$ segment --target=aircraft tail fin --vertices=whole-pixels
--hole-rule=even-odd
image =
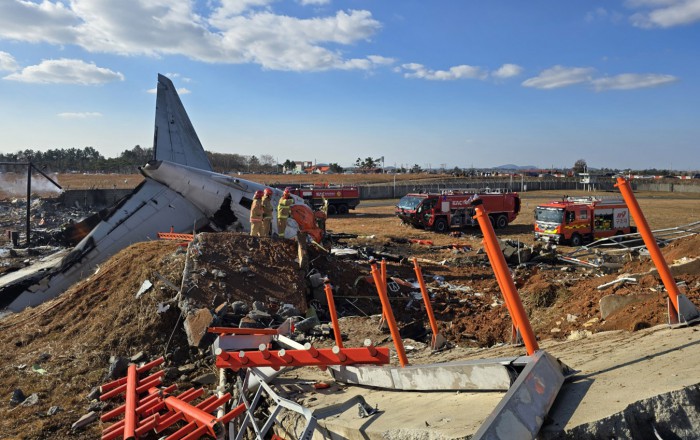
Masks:
[[[158,80],[154,138],[154,160],[164,160],[208,171],[213,170],[202,145],[186,112],[172,81],[164,75],[158,74]]]

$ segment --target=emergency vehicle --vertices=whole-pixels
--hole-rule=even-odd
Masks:
[[[445,190],[439,193],[411,193],[401,198],[395,209],[396,215],[406,224],[410,224],[417,228],[432,229],[437,232],[445,232],[452,228],[458,228],[477,225],[477,220],[473,218],[476,213],[471,203],[477,197],[483,201],[483,206],[495,228],[504,228],[515,219],[520,211],[521,203],[517,193],[498,190],[488,190],[480,192],[476,190]]]
[[[278,189],[290,188],[290,193],[302,197],[313,209],[318,210],[324,205],[323,198],[328,199],[328,215],[343,214],[347,214],[351,209],[355,209],[360,204],[360,194],[358,186],[330,185],[275,185]]]
[[[534,237],[539,240],[561,243],[568,243],[573,246],[579,246],[586,242],[608,237],[636,232],[636,228],[630,226],[630,216],[628,208],[622,199],[603,199],[592,197],[581,198],[565,197],[560,201],[553,201],[536,207],[535,214]]]

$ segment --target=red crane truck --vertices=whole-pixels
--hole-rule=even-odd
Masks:
[[[636,228],[631,226],[629,210],[622,199],[601,199],[593,197],[579,198],[565,197],[560,201],[554,201],[537,206],[535,210],[535,217],[534,234],[536,239],[560,243],[568,243],[573,246],[580,246],[585,242],[608,237],[636,232]]]
[[[471,203],[476,196],[483,201],[483,206],[495,228],[504,228],[515,219],[520,211],[521,203],[517,193],[500,191],[456,190],[445,190],[440,193],[411,193],[401,198],[395,209],[396,215],[406,224],[410,224],[418,228],[432,229],[437,232],[445,232],[453,228],[460,228],[466,226],[474,226],[478,223],[474,218],[475,212]]]

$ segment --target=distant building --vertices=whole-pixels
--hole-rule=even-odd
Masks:
[[[289,168],[285,167],[284,170],[285,173],[294,174],[301,174],[305,172],[305,168],[306,169],[314,165],[312,161],[293,161],[294,165],[294,167],[293,168]]]

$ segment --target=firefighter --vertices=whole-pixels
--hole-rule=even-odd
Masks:
[[[262,231],[262,236],[269,237],[271,233],[271,226],[273,209],[271,201],[272,190],[270,188],[266,188],[263,192],[262,203],[263,212]]]
[[[250,233],[251,236],[262,236],[263,220],[263,207],[262,202],[263,192],[259,190],[254,193],[253,201],[250,210],[250,222],[251,226]]]
[[[326,222],[328,214],[328,200],[322,195],[323,204],[318,210],[314,212],[314,217],[319,228],[326,232]]]
[[[295,201],[290,197],[290,188],[285,188],[282,197],[279,202],[277,208],[277,218],[278,232],[279,236],[284,237],[286,229],[288,219],[291,214],[291,208]]]
[[[326,223],[327,215],[321,210],[319,210],[314,212],[314,217],[319,228],[322,229],[325,233],[326,229]]]

